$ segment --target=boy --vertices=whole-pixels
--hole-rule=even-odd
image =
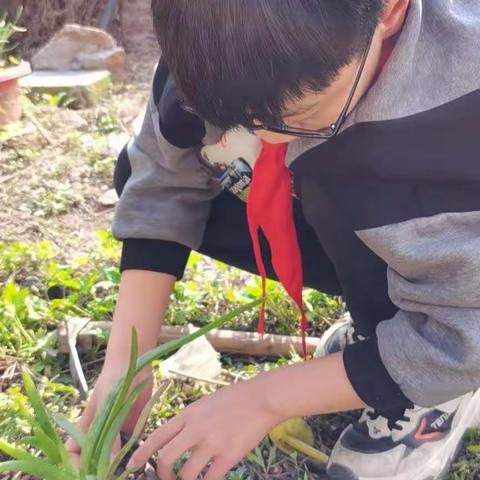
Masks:
[[[466,429],[475,424],[480,413],[480,140],[480,3],[466,0],[153,0],[153,13],[163,55],[156,72],[149,104],[141,127],[118,160],[116,187],[122,193],[114,224],[114,234],[124,241],[120,292],[104,369],[80,425],[85,428],[112,382],[124,371],[131,327],[138,327],[141,353],[154,346],[174,282],[181,278],[191,248],[254,273],[270,252],[262,238],[262,251],[252,251],[250,237],[261,227],[271,247],[272,260],[265,263],[268,276],[280,279],[301,307],[297,292],[303,269],[303,284],[345,298],[352,320],[334,326],[321,341],[320,358],[269,373],[222,390],[194,404],[156,431],[132,458],[131,465],[140,465],[158,450],[160,478],[173,479],[172,465],[184,452],[192,452],[180,475],[183,480],[194,480],[208,464],[207,480],[219,480],[277,424],[293,416],[320,414],[367,407],[360,421],[346,429],[333,452],[328,469],[330,479],[426,480],[439,478],[448,468]],[[199,155],[203,146],[217,141],[221,133],[242,125],[262,140],[247,205],[219,184]],[[131,413],[125,428],[129,430],[151,391],[146,391]],[[291,200],[287,164],[293,175],[296,198]]]

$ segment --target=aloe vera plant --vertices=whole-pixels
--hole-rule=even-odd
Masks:
[[[180,339],[171,341],[156,348],[137,359],[137,333],[133,329],[129,366],[127,372],[114,386],[97,412],[88,432],[83,435],[74,424],[62,416],[49,414],[29,374],[23,370],[22,377],[24,388],[34,412],[34,417],[25,408],[23,414],[30,424],[32,434],[20,442],[28,448],[19,448],[0,439],[0,451],[13,459],[0,464],[0,473],[22,473],[46,480],[126,480],[134,471],[125,471],[118,474],[118,469],[142,433],[153,405],[165,394],[168,387],[165,387],[153,395],[152,399],[147,403],[129,440],[112,461],[110,455],[114,442],[129,412],[146,384],[142,383],[132,389],[132,385],[136,375],[155,360],[163,359],[185,345],[215,329],[222,326],[258,305],[260,301],[255,301],[237,309],[211,322],[206,326],[191,334]],[[75,440],[81,449],[80,469],[73,466],[65,448],[61,437],[55,428],[54,424]],[[37,451],[39,455],[34,455],[29,451]]]
[[[20,6],[15,17],[12,21],[9,21],[6,13],[0,15],[0,68],[6,68],[12,63],[17,63],[13,56],[9,56],[10,53],[16,46],[11,44],[11,40],[14,34],[20,32],[25,32],[26,30],[17,25],[24,9]]]

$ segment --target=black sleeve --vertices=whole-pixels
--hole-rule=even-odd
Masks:
[[[391,410],[398,408],[410,408],[413,404],[404,394],[397,383],[391,377],[382,361],[376,339],[369,339],[346,346],[343,355],[347,376],[355,391],[365,404],[381,412]]]
[[[142,270],[168,274],[175,276],[179,280],[183,277],[190,252],[189,248],[180,244],[168,241],[144,239],[125,239],[123,243],[122,255],[121,259],[120,268],[122,272],[128,270]]]

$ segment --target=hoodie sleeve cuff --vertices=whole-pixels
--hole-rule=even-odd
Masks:
[[[379,351],[378,344],[376,339],[367,339],[347,346],[344,351],[343,357],[347,375],[354,389],[357,394],[365,404],[379,411],[386,411],[398,408],[407,408],[411,407],[412,403],[404,394],[397,383],[391,377],[382,361]]]
[[[179,280],[183,277],[190,252],[189,248],[178,243],[160,240],[140,239],[127,239],[123,241],[123,246],[120,267],[121,272],[128,270],[142,270],[168,274],[174,276]]]

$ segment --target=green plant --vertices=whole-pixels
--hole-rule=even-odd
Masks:
[[[97,130],[100,134],[105,135],[113,132],[119,129],[118,119],[114,113],[103,112],[97,117],[96,124]]]
[[[67,478],[74,480],[125,480],[135,472],[128,470],[118,474],[118,469],[142,433],[153,405],[166,390],[161,390],[154,395],[143,411],[129,441],[111,461],[110,456],[114,441],[119,433],[131,407],[145,386],[144,382],[132,389],[133,380],[146,366],[159,359],[163,359],[185,345],[213,330],[221,327],[235,318],[258,305],[260,301],[254,301],[235,310],[213,321],[208,325],[181,339],[172,341],[160,346],[137,359],[137,335],[135,330],[132,331],[132,338],[129,367],[125,375],[119,380],[97,412],[89,430],[86,434],[82,434],[69,420],[62,416],[49,414],[37,390],[31,377],[26,370],[22,371],[23,386],[35,415],[31,415],[26,408],[22,408],[22,416],[28,421],[33,435],[24,438],[21,443],[31,448],[20,448],[0,439],[0,450],[14,460],[0,463],[0,473],[20,472],[47,480],[59,480]],[[63,431],[74,439],[81,449],[80,469],[76,468],[72,465],[61,438],[53,424],[52,418]],[[40,457],[33,455],[30,449],[40,452]]]
[[[44,104],[50,107],[55,108],[69,108],[76,100],[74,97],[70,96],[68,92],[60,92],[55,94],[47,93],[40,93],[42,94],[31,93],[31,99],[34,104]]]
[[[27,30],[17,26],[23,10],[20,6],[15,17],[12,21],[7,19],[7,12],[0,16],[0,68],[5,68],[12,64],[18,64],[18,62],[14,56],[10,54],[15,47],[11,42],[12,38],[15,33],[24,32]]]

